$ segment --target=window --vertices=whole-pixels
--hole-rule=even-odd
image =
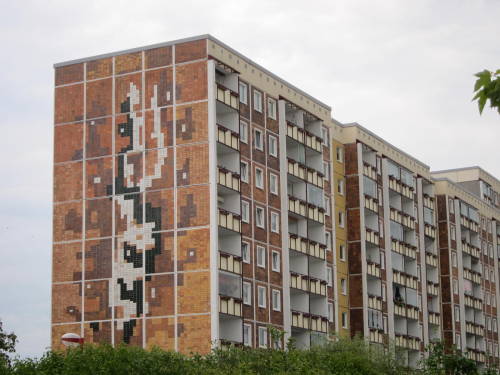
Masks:
[[[280,222],[280,218],[278,213],[272,212],[271,213],[271,232],[278,233],[279,233]]]
[[[339,194],[343,196],[344,194],[344,181],[343,179],[339,179],[337,182],[337,190]]]
[[[452,258],[452,265],[453,267],[457,267],[457,256],[456,252],[452,252],[451,254]]]
[[[344,228],[345,224],[345,216],[344,212],[339,212],[338,215],[338,223],[341,228]]]
[[[277,139],[275,136],[269,135],[269,145],[268,143],[269,153],[270,155],[276,157],[278,156],[278,152]]]
[[[264,348],[268,347],[267,346],[267,328],[263,327],[259,327],[258,329],[259,343],[259,347]]]
[[[258,129],[254,129],[254,144],[256,149],[263,151],[263,135],[262,131]]]
[[[256,167],[255,170],[255,184],[257,188],[263,189],[264,187],[264,183],[263,170],[260,168]]]
[[[458,281],[455,279],[453,279],[453,293],[458,295]]]
[[[450,227],[450,234],[451,240],[456,240],[456,233],[455,226],[451,224]]]
[[[453,199],[450,198],[448,202],[449,204],[449,212],[453,214],[454,212],[454,204]]]
[[[266,308],[266,288],[261,286],[258,286],[258,306],[261,308]]]
[[[322,145],[328,147],[329,145],[329,140],[328,129],[324,127],[320,130],[322,130],[322,136],[323,140]]]
[[[347,312],[342,312],[342,328],[346,329],[348,324],[348,321]]]
[[[455,337],[455,344],[458,350],[459,349],[460,351],[461,347],[461,338],[460,334],[456,334]]]
[[[244,324],[243,327],[243,342],[245,346],[252,346],[252,332],[251,325],[247,324]]]
[[[495,318],[493,318],[492,322],[492,326],[493,332],[495,332],[496,334],[497,330],[497,319]]]
[[[248,183],[248,163],[243,161],[241,161],[240,166],[240,177],[242,182]]]
[[[240,121],[240,141],[246,144],[248,143],[248,125],[246,122],[242,121]]]
[[[331,232],[327,231],[325,233],[325,239],[327,250],[328,251],[332,250],[331,249]]]
[[[239,82],[239,99],[241,103],[246,104],[248,103],[248,98],[247,96],[248,88],[247,84],[243,83],[244,82]]]
[[[328,303],[328,318],[329,322],[333,322],[334,320],[334,314],[333,303]]]
[[[328,286],[332,286],[333,282],[333,271],[331,267],[327,267],[327,280]]]
[[[496,296],[494,295],[492,295],[491,304],[493,307],[496,307]]]
[[[382,289],[381,287],[382,295],[382,299],[385,303],[386,299],[386,285],[384,284],[382,284]]]
[[[346,255],[345,246],[344,244],[340,244],[339,247],[339,254],[340,260],[345,261],[346,261]]]
[[[253,106],[255,111],[262,113],[262,93],[259,91],[254,89],[253,96],[254,101]]]
[[[268,117],[275,120],[277,119],[277,104],[275,99],[271,98],[267,98],[267,102],[268,108],[267,107],[268,113]]]
[[[330,199],[325,197],[324,202],[325,200],[325,215],[329,216],[331,215],[330,204]]]
[[[337,147],[336,150],[336,159],[337,161],[342,163],[344,161],[343,148],[341,147]]]
[[[329,163],[327,162],[323,162],[323,169],[324,179],[328,181],[330,180],[329,165]]]
[[[266,267],[266,251],[264,247],[258,245],[256,246],[257,252],[257,266],[264,268]]]
[[[278,195],[278,177],[276,174],[270,173],[269,180],[269,188],[271,193],[275,195]]]
[[[243,262],[248,264],[250,263],[250,259],[249,244],[246,242],[242,242],[241,249],[242,247],[242,258]]]
[[[281,311],[281,295],[280,291],[272,289],[272,302],[273,310],[276,311]]]
[[[280,253],[276,251],[272,251],[272,270],[276,272],[280,272],[280,268],[281,264],[280,259]]]
[[[241,217],[243,222],[248,223],[249,223],[249,214],[250,206],[249,202],[242,200],[241,203]]]
[[[490,272],[490,281],[492,282],[496,281],[494,279],[494,272],[492,269]]]
[[[260,207],[256,207],[256,223],[257,227],[264,228],[265,221],[264,220],[264,209]]]
[[[243,282],[243,303],[247,305],[251,305],[251,284],[247,282]]]
[[[341,291],[343,295],[347,295],[347,286],[346,279],[341,279]]]
[[[460,310],[459,306],[455,306],[454,309],[455,322],[460,322]]]

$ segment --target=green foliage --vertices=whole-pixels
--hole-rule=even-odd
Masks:
[[[10,367],[10,362],[9,353],[15,353],[15,346],[17,342],[17,336],[13,333],[6,334],[3,330],[3,324],[0,319],[0,369],[3,367]]]
[[[496,72],[492,72],[487,70],[482,70],[484,71],[474,74],[477,78],[475,83],[474,90],[475,95],[472,100],[478,100],[479,112],[482,114],[484,107],[488,100],[490,101],[490,107],[497,110],[500,114],[500,68]]]
[[[480,373],[475,362],[465,357],[462,352],[454,348],[450,349],[448,353],[442,343],[432,343],[427,347],[428,357],[422,361],[422,372],[426,375],[444,375],[448,374],[461,375],[476,375]]]

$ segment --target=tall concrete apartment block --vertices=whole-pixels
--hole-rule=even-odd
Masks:
[[[330,176],[324,176],[330,162],[329,131],[330,108],[277,77],[208,35],[55,65],[55,121],[52,328],[52,347],[60,347],[60,336],[68,331],[82,335],[87,342],[127,343],[146,347],[156,346],[183,352],[208,352],[213,346],[234,343],[261,347],[285,345],[271,338],[269,326],[284,330],[304,348],[325,340],[329,332],[334,332],[333,237]]]
[[[291,336],[302,349],[321,343],[332,335],[351,336],[360,334],[375,345],[396,344],[405,362],[416,367],[427,343],[440,338],[467,351],[478,362],[498,360],[497,293],[500,223],[500,182],[477,167],[431,173],[429,167],[357,124],[342,124],[332,118],[330,108],[207,34],[197,37],[63,63],[55,65],[55,125],[53,245],[52,346],[60,349],[60,335],[70,332],[79,334],[88,342],[123,343],[181,351],[206,353],[213,347],[231,344],[265,347],[283,346]],[[271,334],[272,327],[285,331],[282,341]]]

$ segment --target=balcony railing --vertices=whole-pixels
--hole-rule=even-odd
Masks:
[[[323,260],[326,259],[326,245],[321,244],[314,241],[311,241],[305,238],[300,237],[294,234],[290,233],[289,236],[289,248],[298,252],[300,252]]]
[[[407,198],[413,200],[414,198],[414,189],[398,180],[393,176],[389,176],[389,188],[394,191],[401,194]]]
[[[223,167],[218,166],[218,182],[219,184],[228,188],[236,191],[240,191],[240,175],[229,170]]]
[[[303,275],[291,272],[290,277],[290,287],[296,289],[304,291],[309,292],[309,278],[307,275]]]
[[[424,194],[423,197],[423,205],[428,208],[434,210],[435,208],[434,198],[426,194]]]
[[[466,331],[467,333],[479,336],[484,336],[485,332],[484,331],[484,326],[479,324],[473,323],[475,322],[466,321]]]
[[[483,308],[483,304],[481,299],[473,297],[474,296],[465,295],[465,297],[464,302],[465,306],[473,308],[478,310],[482,310]]]
[[[326,259],[326,249],[327,249],[326,245],[321,244],[314,241],[309,241],[309,249],[308,254],[311,256],[324,260]]]
[[[365,207],[370,210],[376,213],[378,213],[378,200],[368,195],[365,195]]]
[[[234,109],[238,110],[239,108],[239,95],[236,93],[220,84],[216,84],[216,99]]]
[[[484,352],[477,350],[468,347],[467,350],[468,350],[465,354],[465,356],[469,359],[473,360],[477,362],[484,363],[485,361],[485,356]]]
[[[481,274],[470,269],[466,267],[464,267],[463,272],[463,277],[468,280],[477,284],[481,284]]]
[[[308,211],[308,206],[307,202],[301,200],[289,195],[289,200],[288,198],[289,206],[289,211],[299,215],[302,216],[307,217]]]
[[[217,141],[235,150],[239,151],[240,147],[239,142],[239,134],[234,132],[229,129],[228,129],[221,125],[217,125],[218,129],[217,136]]]
[[[234,255],[221,252],[219,252],[219,269],[222,270],[232,272],[237,274],[241,274],[242,272],[242,258],[240,257],[234,256]]]
[[[327,318],[306,313],[296,311],[292,311],[292,327],[302,328],[303,329],[326,333],[328,332],[328,322]]]
[[[380,239],[379,234],[377,231],[372,230],[368,228],[366,228],[366,241],[377,246],[379,246]]]
[[[310,329],[310,315],[305,313],[301,312],[292,311],[292,326],[295,327],[305,329]]]
[[[395,344],[396,346],[412,350],[420,350],[420,340],[418,337],[414,337],[407,335],[395,334]]]
[[[474,257],[479,259],[481,254],[481,253],[480,249],[467,243],[466,240],[462,240],[462,251]]]
[[[416,259],[416,247],[405,242],[392,238],[391,241],[391,250],[400,254],[411,258]]]
[[[418,277],[413,275],[407,274],[401,271],[393,269],[393,282],[397,283],[401,285],[406,286],[413,289],[417,289],[418,285]]]
[[[439,325],[440,325],[440,314],[435,312],[429,312],[428,316],[428,320],[430,324]]]
[[[377,171],[376,167],[371,165],[371,164],[364,162],[363,163],[363,174],[368,177],[376,181],[377,179]]]
[[[428,237],[434,239],[436,238],[436,227],[430,224],[426,223],[424,223],[424,234]]]
[[[438,267],[438,259],[437,255],[434,254],[430,252],[426,252],[426,264],[427,264],[434,267]]]
[[[218,223],[218,225],[224,228],[235,231],[236,232],[241,232],[241,216],[219,208]]]
[[[327,295],[327,283],[325,280],[321,280],[310,277],[309,283],[310,287],[309,291],[314,294],[325,296]]]
[[[370,342],[382,344],[384,343],[384,335],[383,330],[378,329],[374,328],[370,328],[369,333],[369,338]]]
[[[225,314],[241,317],[242,315],[242,302],[240,299],[224,296],[219,296],[219,312]]]
[[[325,220],[325,210],[310,203],[308,205],[308,213],[307,217],[311,220],[313,220],[322,224],[324,224]]]
[[[380,264],[370,260],[367,260],[367,271],[368,275],[370,275],[374,277],[380,278],[381,274]]]
[[[427,293],[434,296],[438,296],[439,294],[439,284],[435,283],[434,283],[431,281],[427,281]]]
[[[323,188],[324,184],[324,175],[321,173],[312,168],[307,168],[307,182],[308,182],[318,187]]]
[[[321,153],[322,151],[322,142],[323,142],[321,138],[316,136],[309,132],[305,131],[305,145],[310,148],[316,151]]]
[[[479,229],[479,224],[462,215],[461,216],[461,225],[477,233]]]
[[[382,309],[382,296],[368,295],[368,307],[372,309],[379,310],[381,311]]]
[[[322,139],[314,135],[299,127],[291,122],[287,121],[287,136],[308,147],[318,152],[322,152]]]
[[[394,306],[394,314],[403,317],[414,320],[418,320],[419,318],[419,311],[417,307],[409,305],[407,305],[403,303],[395,303]]]

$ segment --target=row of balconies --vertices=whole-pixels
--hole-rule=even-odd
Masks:
[[[427,281],[427,293],[434,296],[438,296],[439,294],[439,284],[431,281]]]
[[[479,310],[482,310],[483,308],[483,303],[481,299],[473,297],[474,296],[465,295],[465,297],[464,301],[465,306]]]
[[[440,314],[435,312],[429,312],[428,315],[428,322],[431,323],[429,324],[440,325]]]
[[[242,274],[242,258],[234,255],[221,252],[219,252],[219,269],[222,270],[238,274]]]
[[[397,283],[404,286],[414,289],[418,289],[418,277],[396,270],[393,270],[393,282]]]
[[[377,246],[379,246],[380,239],[379,234],[380,233],[369,228],[366,228],[366,241]]]
[[[411,258],[416,259],[416,246],[411,245],[405,242],[392,238],[391,243],[391,250],[400,254]]]
[[[414,189],[398,180],[394,177],[393,176],[389,176],[389,188],[394,191],[401,194],[407,198],[413,200],[414,198]]]
[[[427,264],[434,267],[438,267],[438,259],[437,255],[434,254],[430,252],[426,252],[426,264]]]
[[[409,305],[403,304],[395,304],[394,307],[394,314],[403,317],[410,319],[417,320],[419,319],[419,310],[417,307]]]
[[[241,216],[219,208],[218,223],[218,225],[224,228],[235,231],[236,232],[241,232]]]
[[[426,236],[431,238],[434,239],[436,238],[436,227],[430,224],[426,223],[424,223],[424,233]]]
[[[239,110],[239,94],[229,89],[218,83],[217,82],[216,89],[216,98],[221,102],[236,110]]]
[[[288,121],[287,122],[287,136],[308,147],[318,152],[322,153],[322,139],[307,131],[298,127],[298,126]]]
[[[382,298],[381,296],[369,295],[368,296],[368,307],[372,309],[379,310],[381,311],[382,309],[383,303]]]
[[[464,267],[463,272],[463,277],[468,280],[477,284],[481,284],[481,274],[470,269],[466,267]]]
[[[475,324],[474,322],[466,321],[466,331],[467,333],[479,336],[484,336],[484,326],[479,324]]]
[[[477,350],[473,348],[469,348],[468,346],[466,353],[465,354],[466,358],[473,360],[477,362],[484,363],[485,361],[485,355],[483,351]]]
[[[291,271],[290,276],[290,287],[296,289],[308,292],[319,295],[326,296],[327,294],[327,281],[311,277],[306,275],[302,275]]]
[[[407,335],[395,334],[395,345],[399,347],[405,348],[411,350],[420,350],[420,338]]]
[[[401,224],[406,227],[413,230],[415,229],[415,222],[416,224],[415,218],[404,212],[391,207],[390,210],[390,219],[396,222]]]
[[[239,192],[240,190],[240,175],[229,170],[223,167],[219,166],[218,169],[218,182],[219,184],[228,188]]]
[[[237,151],[239,151],[240,147],[239,142],[239,134],[232,131],[221,125],[217,125],[218,130],[217,135],[217,141]]]
[[[328,332],[328,319],[325,317],[313,315],[297,311],[292,311],[292,327],[302,328],[303,329],[326,333]]]
[[[289,196],[289,211],[299,215],[315,221],[323,224],[325,221],[325,210],[322,208],[306,202],[292,196]]]
[[[288,173],[296,177],[312,184],[322,189],[324,185],[324,175],[314,169],[309,168],[305,165],[298,162],[288,157]]]
[[[314,241],[311,241],[305,238],[300,237],[294,234],[290,233],[289,236],[289,248],[296,251],[324,260],[326,259],[326,245],[321,244]]]
[[[378,213],[378,200],[368,195],[365,195],[365,207],[372,211],[376,213]]]
[[[224,314],[236,316],[241,317],[242,315],[242,301],[241,299],[225,296],[219,296],[219,312]]]
[[[477,233],[479,229],[479,224],[462,215],[461,216],[461,225]]]
[[[463,239],[462,242],[462,251],[474,257],[479,259],[481,254],[481,250],[479,248],[469,244],[466,240]]]
[[[369,338],[370,342],[382,344],[384,343],[384,331],[380,329],[372,328],[370,328],[369,331]]]
[[[433,210],[435,209],[435,205],[434,198],[426,194],[424,194],[423,197],[423,203],[424,207],[426,207]]]
[[[364,162],[363,165],[363,174],[368,177],[376,181],[377,179],[377,171],[376,167],[373,166],[368,163]]]

